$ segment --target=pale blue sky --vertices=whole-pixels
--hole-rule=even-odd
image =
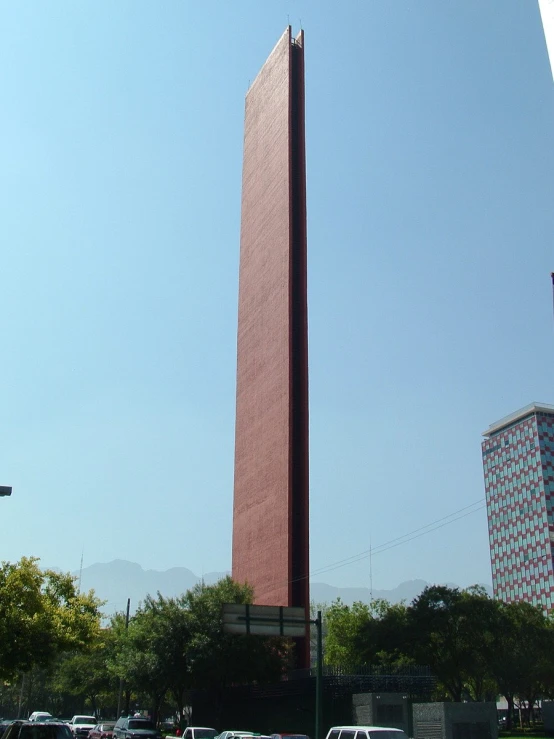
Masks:
[[[553,402],[554,333],[551,286],[554,224],[554,89],[536,0],[361,0],[343,3],[316,0],[209,2],[117,0],[46,3],[0,1],[0,205],[2,365],[0,483],[14,485],[13,497],[2,500],[1,560],[36,554],[44,565],[77,571],[83,551],[84,566],[121,557],[155,570],[184,565],[197,573],[230,569],[242,132],[245,91],[290,19],[295,33],[302,21],[306,40],[311,460],[311,562],[313,571],[387,542],[483,498],[480,432],[500,417],[532,401]],[[373,587],[386,588],[412,578],[468,584],[491,581],[485,511],[373,557]],[[336,585],[370,585],[368,558],[314,578]]]

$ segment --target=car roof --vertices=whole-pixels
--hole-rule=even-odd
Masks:
[[[335,730],[351,730],[358,731],[356,730],[377,731],[396,731],[401,732],[404,730],[393,727],[371,726],[367,725],[355,726],[337,726],[331,727],[330,731]]]

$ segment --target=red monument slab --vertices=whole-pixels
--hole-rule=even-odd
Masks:
[[[253,585],[256,604],[309,607],[308,389],[306,187],[305,169],[304,32],[293,39],[290,26],[280,39],[246,94],[240,251],[236,419],[232,578]],[[307,646],[299,655],[300,666],[309,666]]]

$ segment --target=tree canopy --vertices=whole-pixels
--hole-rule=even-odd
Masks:
[[[19,563],[0,565],[0,703],[8,700],[11,706],[40,698],[41,704],[56,711],[72,704],[79,711],[103,707],[115,713],[120,682],[125,686],[126,704],[146,701],[155,714],[166,700],[182,716],[188,690],[209,689],[219,696],[226,686],[277,681],[292,665],[293,646],[287,639],[223,633],[222,612],[223,603],[252,603],[252,589],[227,577],[212,585],[199,584],[178,597],[148,596],[127,624],[123,614],[114,614],[107,628],[100,628],[101,603],[92,592],[79,594],[72,576],[42,569],[35,558],[23,558]],[[364,665],[385,666],[428,665],[437,679],[436,697],[454,700],[485,700],[503,693],[511,709],[517,697],[532,705],[540,697],[554,696],[554,670],[548,657],[554,649],[554,624],[540,610],[525,602],[505,603],[491,599],[481,587],[462,589],[430,585],[410,604],[391,604],[384,600],[346,605],[339,600],[324,608],[325,663],[351,669]]]
[[[255,636],[236,636],[222,633],[222,607],[224,603],[252,603],[252,591],[249,586],[236,584],[229,576],[212,585],[199,584],[178,598],[165,598],[158,593],[156,598],[148,597],[130,621],[128,629],[120,635],[119,645],[112,661],[112,670],[136,690],[147,694],[156,713],[167,693],[171,695],[178,711],[182,713],[186,691],[192,688],[220,689],[225,685],[267,681],[279,678],[288,664],[291,646],[286,640]]]
[[[82,651],[88,648],[99,633],[101,601],[92,592],[78,593],[72,575],[39,569],[38,559],[24,557],[17,563],[3,562],[0,566],[0,653],[0,678],[9,679],[22,672],[51,666],[59,653],[70,651]]]
[[[552,622],[539,609],[525,602],[504,603],[490,598],[482,588],[475,586],[464,590],[443,586],[429,586],[409,605],[376,601],[371,604],[355,603],[352,607],[337,601],[326,610],[327,629],[325,659],[327,664],[348,667],[359,665],[394,665],[414,663],[429,666],[438,680],[437,697],[443,696],[456,701],[493,699],[497,693],[505,695],[511,705],[516,695],[532,704],[540,695],[554,692],[554,671],[547,657],[554,646],[554,630]]]

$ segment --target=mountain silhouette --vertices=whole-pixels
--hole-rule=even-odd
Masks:
[[[177,567],[162,571],[143,569],[139,564],[119,559],[108,563],[96,563],[72,574],[80,581],[80,590],[84,592],[93,589],[98,597],[105,602],[102,611],[108,617],[116,612],[124,612],[130,598],[130,611],[132,615],[148,594],[155,597],[158,592],[165,597],[175,597],[181,595],[203,580],[205,584],[213,584],[229,573],[225,572],[209,572],[201,578],[185,567]],[[373,599],[383,598],[392,603],[404,601],[409,603],[420,594],[429,583],[421,578],[404,582],[391,590],[374,590],[364,587],[339,587],[312,581],[310,588],[312,602],[316,604],[330,604],[338,598],[345,604],[350,605],[355,601],[369,602]],[[487,592],[492,595],[491,586],[485,585]],[[445,583],[451,587],[458,587],[452,583]]]

